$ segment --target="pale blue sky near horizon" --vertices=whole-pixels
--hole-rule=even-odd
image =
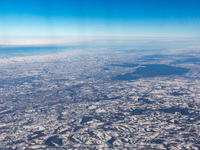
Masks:
[[[0,0],[0,36],[44,36],[48,37],[53,36],[118,36],[163,37],[200,37],[200,0],[168,0],[164,1],[160,0]]]

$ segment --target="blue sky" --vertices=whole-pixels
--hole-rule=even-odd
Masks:
[[[0,0],[0,36],[75,36],[138,36],[161,37],[200,37],[200,0]]]

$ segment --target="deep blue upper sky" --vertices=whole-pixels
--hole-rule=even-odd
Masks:
[[[24,35],[35,36],[69,36],[73,35],[84,36],[145,36],[168,37],[200,37],[200,0],[0,0],[0,36]]]

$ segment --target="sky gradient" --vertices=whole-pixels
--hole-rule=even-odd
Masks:
[[[200,0],[0,0],[0,36],[75,36],[138,36],[161,37],[200,37]]]

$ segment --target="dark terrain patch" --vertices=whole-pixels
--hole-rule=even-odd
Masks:
[[[181,96],[187,93],[174,92],[173,92],[171,93],[170,94],[170,95],[175,96]]]
[[[45,144],[51,147],[55,147],[56,145],[56,144],[60,146],[64,145],[63,144],[62,138],[61,140],[58,136],[52,136],[54,137],[49,137],[45,142]]]
[[[159,111],[161,111],[165,113],[170,113],[174,114],[175,112],[179,112],[183,115],[191,115],[191,114],[187,108],[182,108],[174,107],[170,107],[172,108],[159,109]]]
[[[102,69],[104,70],[110,70],[110,69],[106,67],[104,68]]]
[[[89,116],[83,116],[82,118],[82,122],[81,120],[80,124],[84,124],[90,121],[92,121],[93,117]]]
[[[109,143],[111,145],[113,145],[113,142],[117,139],[113,137],[111,139],[106,142]]]
[[[124,67],[131,68],[138,66],[138,64],[126,63],[122,63],[124,64],[111,64],[110,66]]]
[[[163,76],[178,75],[182,75],[188,72],[190,70],[185,68],[180,67],[176,67],[160,64],[148,64],[146,65],[142,66],[144,67],[137,68],[135,72],[124,74],[126,75],[119,75],[113,78],[113,80],[135,80],[141,78],[156,77]]]
[[[150,99],[145,98],[141,97],[143,98],[138,98],[138,101],[142,101],[144,103],[151,104],[155,102],[148,100]]]
[[[31,136],[30,134],[28,137],[29,142],[31,140],[36,139],[40,137],[44,136],[46,135],[42,132],[44,131],[38,131],[34,132]]]
[[[80,126],[76,126],[73,131],[75,132],[84,127]]]
[[[70,141],[76,143],[80,143],[74,139],[73,136],[74,135],[72,135],[68,137],[68,141],[69,139]]]
[[[136,109],[132,111],[131,114],[132,115],[141,115],[146,111],[141,109],[140,109]]]
[[[166,140],[160,139],[154,139],[150,142],[157,144],[161,144]]]

